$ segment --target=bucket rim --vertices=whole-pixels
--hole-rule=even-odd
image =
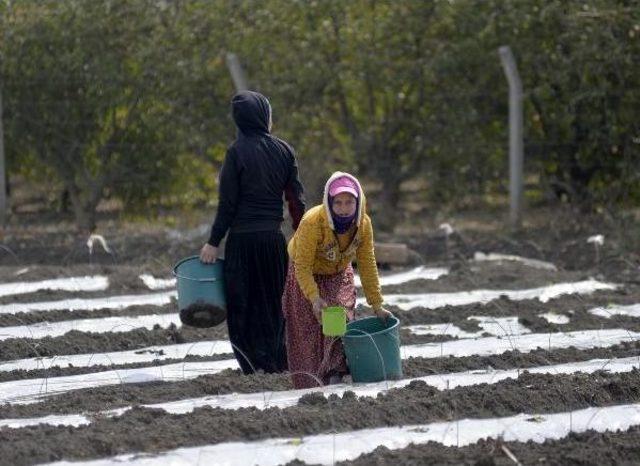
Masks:
[[[181,279],[200,282],[213,282],[221,280],[221,278],[194,278],[185,276],[178,273],[178,267],[184,263],[195,259],[199,260],[199,255],[194,255],[182,259],[174,265],[172,272],[175,277]],[[215,263],[219,262],[223,263],[225,259],[218,258]]]
[[[364,320],[377,319],[379,318],[375,316],[371,316],[360,319],[355,320],[347,323],[347,329],[345,333],[342,338],[369,338],[376,335],[392,330],[398,327],[400,322],[398,318],[392,315],[388,318],[394,320],[394,324],[382,330],[370,333],[369,332],[361,331],[364,333],[354,335],[349,333],[350,329],[348,328],[351,323]]]

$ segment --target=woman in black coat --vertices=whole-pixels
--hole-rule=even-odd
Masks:
[[[235,95],[231,101],[234,121],[238,129],[237,138],[228,148],[220,175],[218,209],[208,242],[202,248],[200,257],[203,262],[210,263],[216,260],[220,241],[229,232],[225,247],[224,277],[227,302],[227,319],[229,335],[236,357],[245,375],[259,369],[268,372],[281,372],[287,368],[284,340],[284,322],[281,303],[288,263],[286,240],[280,228],[283,220],[283,195],[287,202],[294,230],[297,228],[305,209],[303,189],[298,177],[297,163],[294,151],[287,143],[271,134],[271,107],[267,98],[257,92],[243,91]]]

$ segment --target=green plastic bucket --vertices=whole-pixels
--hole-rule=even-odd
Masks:
[[[347,325],[346,324],[346,313],[345,308],[338,306],[324,308],[322,311],[322,331],[325,336],[343,336],[346,332]]]
[[[368,317],[347,323],[347,331],[342,339],[348,365],[354,382],[375,382],[386,380],[400,379],[402,375],[402,367],[400,353],[399,320],[394,316],[390,316],[386,323],[376,317]]]
[[[200,261],[199,256],[192,256],[179,261],[174,267],[173,272],[177,280],[178,301],[179,309],[182,310],[193,304],[199,304],[201,303],[213,305],[226,310],[226,300],[225,296],[223,275],[224,261],[218,258],[214,264],[206,264]]]

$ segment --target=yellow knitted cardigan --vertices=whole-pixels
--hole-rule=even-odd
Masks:
[[[315,206],[305,213],[296,232],[288,244],[289,257],[294,263],[296,278],[304,295],[311,301],[320,296],[313,274],[326,275],[335,274],[343,270],[355,259],[357,263],[358,269],[367,303],[375,309],[381,308],[383,303],[375,257],[372,222],[366,211],[366,199],[360,187],[360,199],[356,225],[344,234],[336,234],[334,230],[328,202],[328,186],[337,176],[351,176],[341,172],[336,172],[329,179],[325,187],[323,204]],[[351,178],[360,186],[356,178]]]

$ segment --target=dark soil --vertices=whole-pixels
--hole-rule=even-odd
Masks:
[[[640,427],[633,427],[625,432],[614,432],[600,433],[592,431],[577,434],[573,433],[561,440],[549,440],[541,444],[533,442],[503,442],[495,439],[483,440],[465,447],[448,447],[435,442],[411,446],[395,451],[381,446],[369,454],[363,455],[355,460],[337,463],[340,466],[372,466],[391,465],[404,466],[437,465],[513,466],[514,462],[505,454],[504,447],[524,465],[535,465],[540,464],[557,466],[576,465],[637,464],[640,457]]]
[[[293,388],[289,374],[255,374],[243,376],[240,370],[226,370],[216,374],[203,376],[194,379],[180,382],[164,383],[128,384],[74,391],[49,398],[41,403],[26,405],[0,405],[0,418],[34,417],[52,413],[65,414],[83,412],[94,412],[138,404],[149,404],[210,395],[228,394],[233,392],[250,393],[271,390],[289,390]]]
[[[640,332],[640,320],[618,316],[608,319],[587,314],[586,310],[599,306],[606,306],[612,303],[624,305],[640,302],[640,287],[632,284],[618,290],[597,292],[591,295],[565,295],[545,303],[536,300],[512,301],[506,298],[495,300],[485,305],[448,306],[436,309],[415,309],[409,312],[390,307],[401,320],[402,325],[442,323],[449,322],[469,331],[480,331],[479,327],[467,318],[474,315],[499,316],[519,316],[522,323],[536,333],[622,327]],[[115,351],[159,344],[227,338],[226,325],[219,325],[208,329],[200,329],[186,326],[179,329],[138,330],[126,333],[109,335],[74,332],[60,337],[29,341],[25,339],[0,341],[0,359],[4,360],[54,355]],[[120,310],[77,311],[71,312],[65,310],[46,312],[22,313],[15,315],[0,315],[0,326],[22,325],[46,321],[52,322],[73,319],[119,316],[130,316],[176,312],[177,306],[173,303],[166,306],[135,306]],[[452,338],[440,336],[414,336],[403,330],[401,343],[406,344],[445,341]],[[565,314],[571,319],[569,324],[563,325],[551,324],[537,315],[549,311]],[[415,281],[404,286],[408,292],[429,292],[436,281]],[[481,276],[499,273],[492,265]],[[359,314],[366,315],[372,311],[360,307]],[[41,293],[36,293],[29,296],[36,299]]]
[[[640,373],[636,371],[624,374],[521,375],[519,379],[440,392],[420,382],[373,398],[357,398],[351,393],[327,400],[316,395],[307,396],[294,408],[261,410],[253,409],[229,410],[202,408],[187,415],[170,415],[163,411],[137,408],[118,418],[97,419],[92,425],[78,428],[44,426],[0,430],[0,464],[30,464],[49,461],[90,459],[128,452],[157,452],[183,446],[193,446],[233,440],[243,441],[396,425],[417,424],[468,417],[508,416],[522,412],[544,413],[640,401]],[[403,311],[392,308],[404,325],[450,322],[468,331],[481,330],[468,316],[519,316],[520,322],[536,333],[620,327],[640,332],[640,319],[617,317],[608,319],[592,316],[585,311],[596,306],[640,303],[640,227],[622,218],[582,216],[562,208],[553,209],[536,221],[528,214],[527,228],[513,234],[496,225],[493,215],[485,215],[480,228],[466,228],[452,219],[439,219],[452,223],[457,230],[446,243],[436,224],[418,234],[375,235],[381,241],[404,241],[429,264],[449,266],[450,274],[436,281],[422,280],[383,288],[384,293],[432,293],[479,289],[523,289],[590,278],[622,284],[625,288],[580,296],[566,295],[543,304],[536,300],[514,301],[502,298],[486,304]],[[152,293],[139,278],[141,272],[167,279],[177,259],[196,254],[205,240],[208,232],[163,229],[150,226],[107,223],[100,230],[114,253],[105,253],[99,245],[90,256],[85,235],[77,234],[63,224],[42,223],[31,218],[23,225],[15,223],[3,229],[0,252],[0,283],[89,275],[108,275],[111,284],[107,291],[73,293],[48,290],[0,298],[0,304],[128,294]],[[59,413],[96,412],[113,408],[228,393],[292,389],[288,374],[256,374],[244,377],[239,371],[227,371],[182,382],[121,385],[69,392],[32,405],[0,405],[0,418],[27,417]],[[99,334],[72,332],[61,337],[38,340],[20,339],[0,341],[0,360],[138,349],[148,346],[228,338],[225,324],[208,329],[188,327]],[[509,442],[505,445],[522,463],[581,464],[639,463],[640,427],[624,433],[582,434],[543,444]],[[572,348],[549,351],[541,349],[525,354],[514,352],[484,357],[413,358],[402,362],[405,378],[468,370],[522,368],[599,358],[640,356],[639,342],[581,351]],[[357,460],[357,464],[512,464],[498,439],[460,448],[449,448],[433,443],[392,451],[380,449]],[[36,312],[16,315],[0,315],[0,327],[72,319],[178,312],[175,302],[166,306],[141,306],[118,310]],[[559,271],[534,269],[515,262],[477,263],[470,260],[476,251],[512,254],[553,262]],[[62,368],[46,371],[16,371],[1,375],[2,380],[92,372],[97,368]],[[444,341],[450,337],[435,335],[417,337],[402,331],[402,344]],[[568,325],[551,324],[537,315],[552,311],[571,317]],[[606,240],[597,257],[588,236],[604,233]]]
[[[190,304],[187,308],[179,310],[180,320],[184,325],[199,328],[209,328],[214,327],[222,323],[226,318],[227,314],[226,309],[201,301]]]
[[[544,303],[536,299],[532,300],[513,301],[505,297],[490,302],[485,305],[477,303],[461,306],[447,306],[435,309],[415,308],[408,312],[392,306],[388,307],[400,319],[403,326],[421,324],[451,323],[467,331],[481,331],[480,327],[468,318],[472,316],[488,316],[499,317],[518,316],[520,322],[534,333],[562,332],[609,328],[625,328],[635,331],[640,331],[640,320],[633,318],[615,315],[610,318],[594,316],[586,311],[598,307],[606,307],[612,304],[619,305],[626,305],[640,303],[640,287],[629,286],[618,290],[597,292],[590,295],[563,295]],[[568,316],[570,320],[568,324],[553,324],[538,315],[550,312]],[[407,331],[402,331],[402,344],[421,343],[431,341],[432,336],[413,336]],[[361,313],[368,312],[362,308]]]
[[[561,269],[569,271],[585,271],[595,275],[599,273],[611,280],[639,283],[640,249],[640,224],[637,213],[622,212],[602,214],[587,214],[569,206],[555,205],[551,208],[528,211],[526,228],[513,232],[504,227],[504,218],[501,213],[497,215],[484,212],[452,213],[446,219],[434,220],[428,232],[419,234],[409,233],[377,236],[382,240],[405,242],[428,262],[443,261],[463,263],[477,251],[512,254],[551,262]],[[589,236],[603,234],[605,241],[597,257],[593,244],[586,243]],[[456,230],[445,243],[445,234],[436,227],[443,221],[450,222]]]
[[[111,370],[119,370],[166,365],[175,363],[211,361],[222,360],[233,358],[233,354],[220,354],[205,357],[199,356],[189,355],[182,359],[169,359],[155,360],[150,362],[123,364],[115,364],[103,366],[75,367],[70,364],[61,367],[57,366],[45,369],[31,370],[17,370],[5,372],[0,372],[0,382],[23,379],[45,378],[85,374]]]
[[[384,293],[447,293],[475,289],[520,289],[535,288],[555,283],[586,280],[593,277],[593,273],[560,270],[556,271],[535,268],[516,262],[509,261],[493,262],[469,262],[457,262],[450,266],[450,272],[436,280],[418,280],[396,285],[389,285],[384,288]]]
[[[139,306],[131,306],[124,309],[75,310],[77,311],[61,310],[25,312],[14,314],[0,314],[0,327],[32,324],[42,322],[57,322],[69,320],[86,319],[96,319],[106,317],[114,317],[177,313],[177,304],[172,303],[165,306],[151,306],[147,305]]]
[[[90,425],[77,428],[42,426],[0,430],[0,457],[3,464],[19,465],[58,459],[85,459],[129,452],[161,451],[181,447],[228,441],[247,441],[271,437],[296,436],[397,425],[417,424],[458,419],[462,416],[476,418],[513,415],[523,412],[539,414],[640,401],[640,371],[622,374],[559,375],[534,375],[525,373],[516,380],[440,392],[420,382],[371,398],[358,398],[350,391],[341,398],[333,396],[322,402],[312,399],[287,409],[271,408],[263,411],[253,408],[226,411],[221,409],[201,408],[186,415],[170,415],[161,410],[138,408],[113,419],[98,419]]]
[[[139,277],[140,274],[148,273],[159,278],[171,276],[171,268],[163,266],[141,265],[97,265],[80,264],[67,266],[51,265],[31,265],[22,266],[0,266],[0,283],[29,282],[69,277],[95,276],[97,275],[109,277],[109,288],[104,292],[92,292],[85,297],[97,297],[103,295],[111,295],[115,293],[128,294],[134,294],[138,292],[155,292],[147,287]],[[24,295],[7,296],[0,298],[0,303],[11,302],[20,302],[54,300],[68,298],[70,292],[63,292],[52,290],[43,290],[38,292]]]
[[[11,339],[0,341],[0,360],[8,360],[37,357],[132,350],[155,345],[166,345],[174,343],[185,343],[208,340],[228,339],[226,326],[220,326],[209,329],[199,329],[191,327],[184,327],[178,328],[172,326],[166,329],[157,328],[152,330],[139,329],[118,333],[89,333],[73,331],[59,337],[38,339]]]

